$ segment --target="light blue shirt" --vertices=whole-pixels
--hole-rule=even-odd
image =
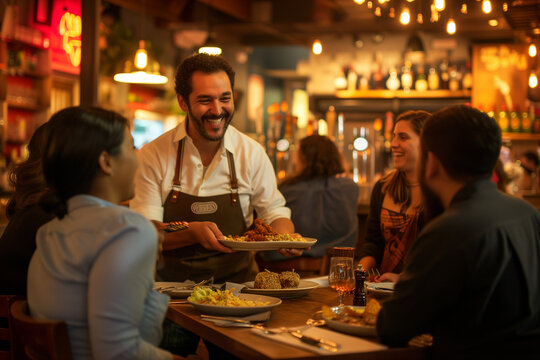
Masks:
[[[39,318],[66,320],[74,359],[172,359],[171,353],[157,347],[162,337],[161,325],[167,309],[169,297],[154,291],[154,270],[157,252],[157,233],[153,225],[140,215],[124,207],[111,204],[101,199],[86,195],[77,195],[68,200],[68,214],[61,220],[56,218],[39,229],[36,238],[37,247],[30,263],[28,277],[28,302],[32,316]]]

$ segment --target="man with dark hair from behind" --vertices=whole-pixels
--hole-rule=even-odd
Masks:
[[[454,358],[527,359],[537,358],[540,350],[540,214],[528,203],[500,192],[490,178],[501,148],[501,133],[495,121],[480,111],[464,106],[456,106],[437,111],[426,121],[421,137],[421,160],[419,177],[431,221],[420,233],[410,252],[405,268],[396,287],[395,295],[384,303],[377,322],[377,332],[383,342],[391,346],[405,346],[410,339],[420,334],[429,333],[433,335],[433,354],[435,358]]]

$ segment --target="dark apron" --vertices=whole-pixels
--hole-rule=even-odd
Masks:
[[[194,196],[181,192],[181,176],[184,142],[184,138],[179,142],[172,188],[164,204],[164,222],[177,221],[210,221],[215,223],[224,235],[242,235],[247,229],[238,197],[238,185],[232,153],[227,150],[227,156],[231,178],[231,193],[206,197]],[[230,254],[207,250],[199,244],[189,246],[163,252],[163,263],[158,270],[158,280],[165,281],[180,281],[187,280],[200,281],[214,276],[214,282],[219,283],[227,281],[240,282],[253,281],[258,269],[252,253],[248,251],[238,251]]]

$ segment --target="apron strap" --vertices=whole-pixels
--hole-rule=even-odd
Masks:
[[[179,141],[177,154],[175,168],[175,173],[173,179],[173,183],[170,200],[173,204],[177,202],[178,196],[181,190],[181,172],[183,157],[184,138]]]
[[[176,203],[181,189],[181,183],[182,167],[183,157],[184,139],[179,141],[177,154],[175,167],[175,171],[170,199],[171,203]],[[238,180],[236,174],[233,154],[228,150],[226,150],[227,156],[231,179],[231,201],[232,205],[238,204]]]
[[[230,172],[231,178],[231,201],[232,205],[234,205],[238,203],[238,181],[236,175],[234,160],[233,154],[228,150],[227,151],[227,155]]]

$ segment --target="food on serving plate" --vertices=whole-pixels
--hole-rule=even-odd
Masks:
[[[294,269],[291,271],[285,271],[280,273],[279,278],[281,285],[282,288],[297,288],[299,284],[300,280],[300,275],[294,271]]]
[[[173,222],[165,223],[165,227],[162,229],[166,232],[174,232],[182,230],[187,229],[189,226],[188,222],[184,221],[171,221]]]
[[[263,219],[254,219],[253,229],[249,230],[242,235],[228,236],[224,239],[228,240],[245,242],[266,241],[308,241],[298,234],[278,234],[272,229],[270,225],[264,224]]]
[[[323,316],[328,319],[343,322],[349,324],[363,326],[375,326],[377,315],[381,308],[380,303],[375,299],[370,299],[364,309],[360,309],[347,306],[338,307],[334,309],[328,306],[323,306],[322,309]]]
[[[195,303],[202,304],[222,306],[243,307],[264,306],[269,304],[269,302],[248,300],[242,299],[232,293],[233,289],[221,291],[219,289],[215,291],[208,287],[195,287],[188,300]]]
[[[254,283],[254,288],[259,289],[281,289],[281,284],[279,274],[266,270],[258,273],[255,278]]]

